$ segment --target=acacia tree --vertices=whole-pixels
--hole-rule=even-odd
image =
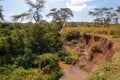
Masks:
[[[103,22],[102,19],[101,15],[102,17],[102,12],[99,8],[95,8],[93,11],[89,11],[89,13],[88,14],[96,18],[94,19],[95,23],[102,23]]]
[[[27,11],[29,12],[25,12],[21,14],[12,16],[12,17],[14,21],[18,21],[20,18],[21,21],[27,19],[33,20],[33,18],[35,22],[38,23],[41,19],[42,17],[40,13],[43,7],[44,7],[44,2],[45,4],[44,0],[36,0],[35,4],[32,0],[25,0],[26,2],[30,7],[31,8]]]
[[[61,31],[60,31],[61,33],[66,26],[67,20],[71,18],[69,17],[73,17],[73,15],[72,11],[68,8],[61,8],[59,9],[55,8],[50,10],[52,11],[46,16],[49,16],[47,17],[52,16],[53,20],[52,18],[52,22],[55,22],[60,23],[61,27]]]
[[[0,5],[0,20],[4,20],[2,12],[3,12],[2,5]],[[1,1],[2,0],[0,0],[0,1]]]
[[[118,23],[120,16],[120,6],[118,6],[116,11],[114,15],[114,19],[116,24],[118,24]]]
[[[113,8],[102,8],[103,12],[103,19],[105,24],[109,25],[113,18],[114,13]]]
[[[101,22],[107,25],[109,25],[113,18],[115,14],[113,10],[113,8],[109,8],[103,7],[105,8],[96,8],[92,11],[89,12],[89,15],[94,16],[97,18],[94,20],[98,22],[96,23],[100,23]]]

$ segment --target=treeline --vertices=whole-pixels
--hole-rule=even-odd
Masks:
[[[92,26],[108,26],[112,24],[117,24],[115,25],[119,24],[120,20],[119,22],[120,14],[120,6],[117,6],[117,8],[108,7],[107,9],[107,7],[99,8],[95,8],[87,13],[91,16],[94,17],[93,22],[90,22],[90,25],[92,24],[95,24]],[[29,6],[30,6],[28,10],[29,11],[23,12],[20,14],[11,16],[12,20],[15,22],[22,22],[24,20],[29,20],[27,21],[38,23],[42,21],[47,22],[47,21],[42,19],[43,16],[41,14],[42,9],[44,9],[45,3],[45,1],[43,0],[36,0],[36,3],[33,2],[29,0],[25,0],[26,4]],[[59,8],[61,9],[53,8],[55,9],[51,9],[49,13],[45,15],[48,17],[52,17],[51,23],[52,22],[58,23],[61,27],[61,31],[62,31],[64,27],[69,26],[71,26],[70,24],[74,25],[73,26],[79,24],[84,25],[85,23],[88,24],[88,25],[89,27],[89,22],[73,22],[69,24],[68,25],[67,22],[70,18],[74,16],[72,11],[70,10],[72,9],[66,8]],[[4,18],[3,9],[1,5],[0,6],[0,19],[3,20],[4,20]]]
[[[95,8],[94,10],[89,12],[89,16],[90,15],[94,17],[95,17],[94,22],[97,24],[95,25],[99,24],[103,24],[107,25],[112,24],[118,24],[119,23],[120,13],[120,6],[118,6],[117,9],[111,8],[105,8],[107,7],[99,8]]]

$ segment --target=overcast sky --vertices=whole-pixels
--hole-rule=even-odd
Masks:
[[[91,21],[92,19],[93,18],[88,15],[88,12],[94,8],[109,7],[117,8],[115,7],[120,6],[120,0],[45,0],[45,6],[41,14],[43,15],[43,19],[45,19],[49,21],[52,19],[46,17],[45,15],[47,15],[50,11],[50,9],[55,8],[66,8],[66,7],[71,9],[73,11],[74,17],[70,19],[72,20],[70,21]],[[28,11],[29,7],[27,4],[26,5],[24,0],[2,0],[0,4],[2,4],[4,12],[5,18],[7,21],[11,21],[11,16],[13,15],[20,14],[20,13]],[[32,0],[30,1],[34,1],[36,0]]]

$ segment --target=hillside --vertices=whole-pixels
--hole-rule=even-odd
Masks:
[[[116,56],[115,58],[115,55],[118,55],[120,54],[116,52],[119,52],[120,48],[119,49],[120,45],[119,32],[116,31],[119,31],[119,28],[116,29],[112,27],[106,28],[95,28],[81,27],[69,28],[70,27],[66,28],[64,32],[62,34],[64,42],[65,40],[64,47],[65,49],[72,54],[80,54],[82,55],[78,57],[76,61],[76,64],[71,69],[71,67],[63,69],[65,76],[64,76],[59,80],[74,80],[72,79],[79,80],[113,80],[113,77],[117,75],[111,74],[112,70],[111,70],[107,72],[107,69],[109,69],[113,68],[113,70],[117,70],[118,69],[119,71],[119,68],[117,68],[115,69],[116,65],[117,67],[120,65],[118,64],[113,64],[117,61],[114,61],[119,58]],[[108,74],[112,75],[113,76],[112,77],[108,76],[103,76],[106,75],[110,75]],[[109,34],[108,35],[108,31],[109,33],[114,32],[112,33],[114,34]],[[115,35],[114,33],[118,33],[116,34]],[[103,68],[105,70],[102,70]],[[117,78],[115,79],[118,80]],[[99,68],[100,66],[100,70]],[[119,73],[117,74],[119,75]],[[82,31],[83,30],[85,31]],[[110,31],[111,30],[113,31]],[[102,66],[102,69],[101,68]],[[99,73],[96,73],[97,72]]]

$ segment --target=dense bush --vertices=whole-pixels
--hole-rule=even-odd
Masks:
[[[0,55],[5,55],[9,53],[10,51],[10,44],[8,44],[7,40],[9,39],[5,37],[0,37]]]
[[[60,39],[60,36],[56,28],[56,25],[52,24],[40,23],[41,24],[32,25],[28,28],[27,32],[29,33],[27,33],[28,37],[27,35],[29,42],[30,40],[30,43],[32,47],[31,48],[33,52],[34,50],[34,53],[43,53],[55,51],[60,50],[58,49],[62,47],[62,43]]]
[[[43,71],[43,73],[48,74],[55,70],[55,69],[59,68],[58,61],[58,57],[57,56],[53,54],[47,53],[48,54],[44,54],[37,56],[37,57],[35,61],[35,63],[39,68],[39,69]]]
[[[31,75],[35,73],[32,71],[31,70],[26,70],[23,68],[22,67],[15,68],[14,66],[8,65],[4,67],[0,67],[0,70],[1,72],[0,72],[0,80],[27,80],[26,78],[29,77],[29,75]],[[29,80],[29,79],[28,80]]]
[[[41,76],[39,80],[58,80],[58,79],[62,74],[62,73],[58,64],[58,57],[57,56],[53,54],[47,53],[48,54],[39,55],[36,59],[34,63],[39,67],[41,73],[44,74],[42,77]]]

